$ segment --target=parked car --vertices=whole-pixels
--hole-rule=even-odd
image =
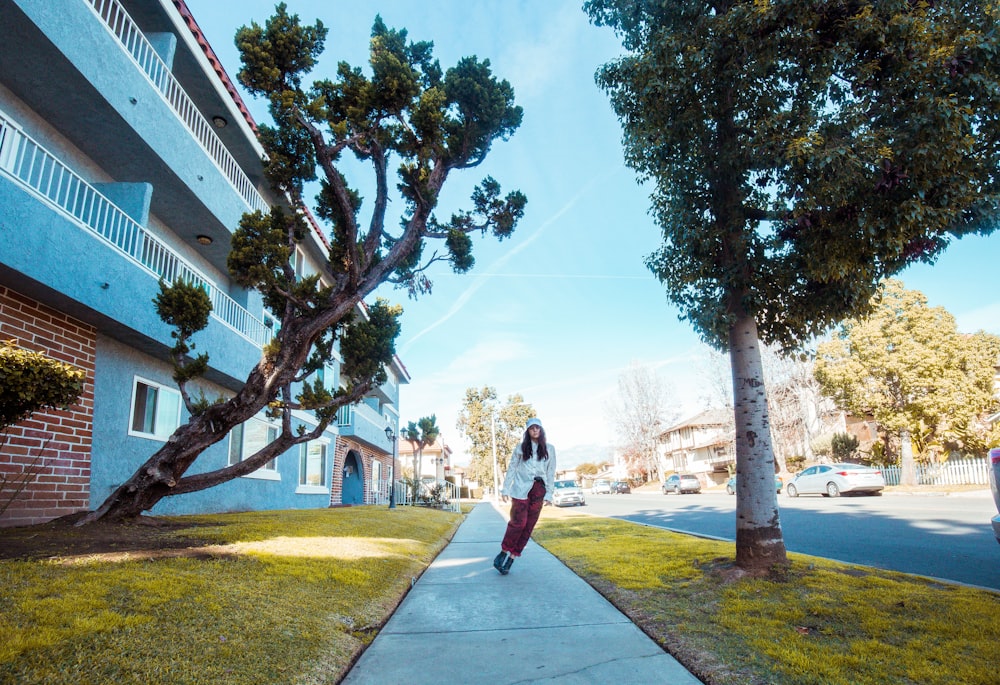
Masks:
[[[998,511],[998,515],[992,518],[992,525],[996,539],[1000,544],[1000,447],[990,449],[989,453],[990,471],[990,483],[993,496]]]
[[[598,479],[593,482],[591,489],[592,494],[611,494],[612,490],[610,481],[606,479]]]
[[[691,493],[700,493],[701,489],[701,484],[696,476],[688,474],[673,474],[666,479],[662,485],[662,491],[664,495],[672,492],[676,494]]]
[[[796,497],[800,494],[820,494],[824,496],[836,497],[848,493],[863,493],[880,496],[885,486],[885,480],[880,470],[859,464],[845,463],[814,465],[797,474],[786,486],[787,496]]]
[[[736,487],[736,476],[734,475],[729,478],[726,484],[726,492],[730,495],[735,495]],[[781,477],[775,474],[775,484],[776,492],[780,495],[783,485],[783,481]]]
[[[586,504],[583,489],[578,486],[574,480],[556,480],[554,483],[554,488],[552,501],[555,506],[564,506],[577,505],[582,506]]]
[[[612,494],[631,494],[631,489],[629,483],[626,481],[613,481],[610,486]]]

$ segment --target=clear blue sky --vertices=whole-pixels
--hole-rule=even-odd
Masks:
[[[497,143],[484,165],[451,177],[441,203],[441,218],[464,206],[472,187],[488,173],[506,190],[518,188],[528,196],[527,211],[514,236],[502,243],[476,238],[475,270],[463,276],[452,276],[445,266],[433,272],[434,292],[414,302],[401,291],[386,289],[378,293],[404,305],[403,330],[396,347],[413,380],[401,390],[402,423],[435,413],[446,441],[456,450],[456,463],[465,462],[463,442],[455,425],[466,387],[495,386],[501,398],[518,392],[534,405],[564,463],[610,456],[615,434],[606,409],[616,396],[618,377],[632,361],[653,368],[673,390],[685,416],[699,410],[706,395],[702,373],[706,348],[666,301],[663,290],[642,262],[659,243],[659,231],[648,215],[648,193],[623,164],[620,125],[594,79],[595,69],[623,52],[611,31],[590,26],[580,0],[497,0],[371,1],[287,0],[289,9],[310,24],[318,17],[329,29],[325,52],[313,76],[333,76],[337,60],[366,68],[370,28],[377,13],[390,28],[408,29],[410,40],[431,40],[444,70],[467,54],[489,59],[495,74],[510,81],[524,113],[524,123],[510,141]],[[1000,334],[1000,234],[955,242],[933,267],[918,266],[901,275],[907,287],[922,290],[933,306],[942,305],[957,317],[961,331],[981,329]],[[276,3],[260,0],[185,0],[234,82],[239,65],[233,37],[238,26],[266,20]],[[257,121],[267,121],[265,107],[243,93]],[[370,181],[349,179],[363,190]]]

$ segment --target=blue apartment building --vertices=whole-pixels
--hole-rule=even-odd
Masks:
[[[210,354],[210,369],[200,385],[207,397],[232,395],[260,357],[276,322],[268,316],[259,294],[232,283],[225,266],[231,235],[243,213],[279,203],[264,179],[254,121],[182,0],[0,0],[0,338],[86,369],[87,381],[81,402],[67,410],[44,411],[10,429],[0,446],[0,471],[9,481],[30,469],[33,475],[22,493],[10,500],[0,525],[30,524],[97,506],[164,442],[185,415],[167,354],[174,341],[152,305],[160,280],[184,277],[203,285],[214,302],[209,328],[195,336],[198,351]],[[387,501],[394,460],[386,428],[398,435],[400,386],[410,378],[398,358],[388,369],[388,381],[357,406],[344,408],[323,438],[294,448],[253,474],[204,491],[163,499],[150,513],[173,514],[284,508],[311,508]],[[188,473],[215,470],[251,454],[279,431],[262,413],[203,454]],[[327,247],[318,227],[294,255],[300,273],[321,273]],[[330,388],[338,385],[338,359],[332,358],[321,375]],[[316,423],[302,411],[294,418],[307,425]]]

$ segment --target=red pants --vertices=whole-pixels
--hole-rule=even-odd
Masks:
[[[536,481],[529,492],[527,499],[511,498],[512,502],[509,522],[501,546],[502,550],[507,552],[516,557],[520,556],[529,539],[537,521],[544,503],[545,487],[543,482]]]

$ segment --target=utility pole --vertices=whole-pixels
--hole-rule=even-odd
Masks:
[[[493,472],[493,502],[497,504],[499,497],[498,466],[497,458],[495,422],[495,407],[491,407],[491,440],[492,450]]]

